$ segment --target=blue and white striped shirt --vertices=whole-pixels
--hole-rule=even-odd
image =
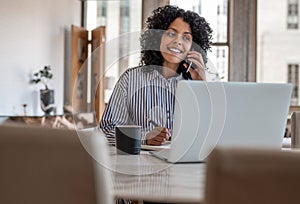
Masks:
[[[142,127],[142,143],[145,143],[146,134],[155,127],[147,121],[148,117],[162,127],[172,128],[175,99],[175,92],[178,81],[183,79],[182,75],[165,79],[157,70],[147,71],[150,67],[143,66],[145,67],[136,67],[126,70],[121,76],[113,91],[107,106],[104,112],[100,123],[100,127],[106,135],[110,144],[115,144],[115,126],[120,125],[138,125]]]

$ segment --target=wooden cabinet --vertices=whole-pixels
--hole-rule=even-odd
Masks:
[[[105,107],[104,96],[105,98],[105,42],[105,27],[102,26],[97,28],[92,31],[92,51],[91,82],[92,86],[91,89],[91,105],[92,109],[94,108],[96,115],[97,120],[100,121],[103,112]]]
[[[74,113],[83,112],[87,112],[87,83],[88,65],[87,61],[88,53],[88,32],[86,29],[72,25],[71,30],[71,68],[70,91],[70,97],[69,101]]]
[[[103,26],[97,28],[91,31],[92,38],[89,42],[88,35],[89,37],[89,31],[83,28],[72,25],[71,31],[72,35],[71,52],[71,68],[70,91],[70,104],[72,107],[74,113],[91,112],[95,112],[96,119],[99,121],[102,115],[105,105],[104,101],[105,79],[105,27]],[[89,54],[89,44],[91,45],[91,50]],[[90,92],[88,95],[88,90]],[[90,99],[87,98],[90,96]]]

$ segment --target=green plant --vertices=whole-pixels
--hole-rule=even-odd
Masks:
[[[48,90],[48,86],[47,83],[49,79],[52,79],[53,75],[51,71],[51,66],[47,65],[49,66],[44,66],[44,68],[33,74],[33,79],[31,79],[31,83],[35,83],[36,84],[40,83],[44,84],[46,90]]]

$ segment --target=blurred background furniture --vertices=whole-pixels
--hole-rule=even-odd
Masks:
[[[37,126],[57,128],[76,129],[74,128],[80,129],[89,128],[98,126],[98,123],[96,117],[97,117],[94,112],[89,112],[73,113],[73,109],[69,106],[65,106],[64,109],[64,113],[62,114],[56,114],[37,116],[28,116],[24,115],[16,116],[0,116],[0,124],[14,124],[18,125],[19,124],[24,125]]]
[[[296,111],[292,113],[291,118],[291,147],[294,148],[300,148],[300,112],[298,111]]]
[[[39,126],[57,128],[65,128],[74,129],[73,118],[74,117],[70,114],[62,115],[55,115],[35,116],[11,116],[7,117],[5,121],[2,122],[5,124],[23,124],[34,126]]]
[[[71,68],[72,66],[70,81],[70,91],[69,102],[73,109],[73,113],[87,112],[90,110],[96,114],[96,120],[99,122],[105,107],[105,103],[104,99],[105,95],[105,47],[105,26],[100,26],[90,31],[83,27],[72,25],[71,28]],[[87,59],[90,55],[91,61],[91,66],[87,63]],[[90,44],[91,46],[91,50],[87,49]],[[88,38],[90,32],[91,39]],[[88,94],[86,90],[88,90],[90,94]]]
[[[82,145],[80,138],[75,130],[34,127],[32,126],[0,126],[0,162],[1,166],[0,171],[0,203],[11,204],[21,203],[42,204],[83,204],[107,204],[112,203],[111,189],[107,170],[100,165],[107,153],[105,147],[106,143],[99,142],[99,138],[90,143],[98,147],[93,153],[96,155],[97,162],[95,162]],[[95,133],[86,132],[84,136],[100,136]]]
[[[205,194],[206,204],[265,204],[269,203],[276,204],[291,204],[300,203],[299,189],[300,177],[300,153],[295,151],[254,150],[236,149],[215,149],[209,158],[207,166],[207,172]]]

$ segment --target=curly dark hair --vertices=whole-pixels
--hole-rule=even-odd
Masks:
[[[162,36],[165,30],[167,30],[169,26],[176,18],[181,17],[183,21],[189,24],[191,28],[193,38],[193,42],[192,49],[201,53],[201,54],[206,65],[207,59],[207,50],[209,50],[211,46],[212,30],[207,22],[204,18],[200,16],[196,13],[191,11],[186,11],[176,6],[167,5],[167,6],[156,8],[148,18],[145,25],[145,30],[141,36],[140,41],[142,52],[141,50],[142,57],[141,55],[140,65],[155,65],[162,66],[164,60],[159,50]],[[183,61],[179,66],[177,73],[180,74],[184,70]],[[152,71],[150,67],[150,69],[147,68],[147,71]],[[184,75],[184,79],[189,77]]]

